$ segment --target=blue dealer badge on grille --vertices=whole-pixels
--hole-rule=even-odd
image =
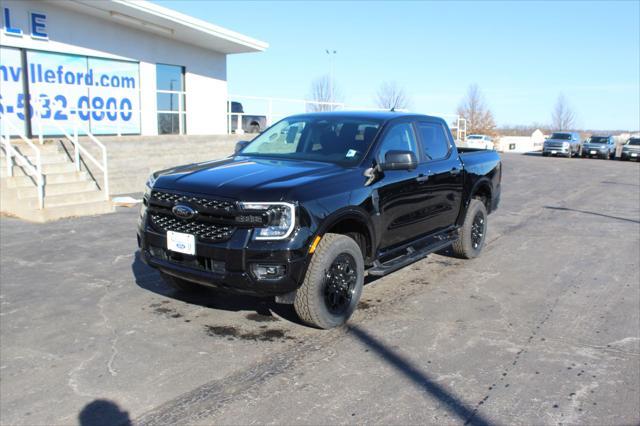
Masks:
[[[186,205],[180,204],[178,204],[172,208],[172,213],[177,217],[181,219],[189,219],[193,218],[196,214],[197,212],[192,208]]]

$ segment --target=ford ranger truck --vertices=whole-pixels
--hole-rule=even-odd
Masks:
[[[309,325],[325,329],[344,324],[356,308],[362,292],[365,274],[381,277],[449,246],[453,254],[466,259],[479,256],[487,236],[488,215],[496,210],[500,199],[502,169],[498,153],[486,150],[457,149],[446,122],[440,118],[396,112],[328,112],[291,116],[274,124],[250,142],[238,142],[235,153],[228,158],[177,167],[153,173],[148,180],[138,223],[138,241],[143,261],[159,270],[166,283],[182,291],[195,291],[207,286],[228,292],[275,298],[276,302],[293,304],[298,316]]]

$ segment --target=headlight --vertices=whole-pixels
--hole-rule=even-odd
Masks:
[[[250,210],[267,211],[268,221],[267,226],[260,228],[256,228],[254,232],[254,238],[257,240],[279,240],[287,238],[291,235],[295,226],[295,207],[292,203],[278,202],[244,202],[240,204],[243,209]]]
[[[148,178],[145,184],[145,185],[144,195],[146,196],[150,195],[151,190],[152,190],[157,178],[153,172]]]
[[[563,142],[563,148],[567,148],[571,146],[570,145],[568,142]]]

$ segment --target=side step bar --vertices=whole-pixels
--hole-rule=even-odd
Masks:
[[[369,274],[375,276],[384,276],[400,269],[425,257],[430,254],[450,246],[455,241],[452,239],[448,239],[435,242],[429,245],[422,247],[417,250],[412,247],[407,247],[407,253],[385,262],[375,261],[372,267],[368,271]]]

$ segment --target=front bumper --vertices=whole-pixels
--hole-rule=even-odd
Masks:
[[[545,147],[547,146],[543,147],[543,153],[551,155],[568,155],[571,151],[571,147],[556,147],[558,148],[552,147]]]
[[[633,151],[622,151],[621,156],[621,158],[627,160],[627,159],[634,160],[639,160],[640,158],[640,150],[639,152]]]
[[[206,243],[196,242],[196,256],[184,255],[167,250],[166,234],[158,232],[148,226],[141,225],[138,230],[138,242],[141,252],[141,258],[147,264],[167,274],[195,283],[229,292],[259,296],[269,296],[282,295],[296,290],[301,284],[306,272],[308,257],[307,251],[311,235],[306,228],[299,229],[290,240],[276,241],[255,241],[251,239],[251,231],[246,229],[238,229],[228,241],[221,243]],[[284,265],[285,273],[277,279],[258,279],[250,269],[253,263],[264,265]]]
[[[583,147],[582,152],[582,156],[585,157],[593,157],[591,156],[605,157],[609,155],[609,150],[605,149],[603,150],[599,148],[595,148]]]

